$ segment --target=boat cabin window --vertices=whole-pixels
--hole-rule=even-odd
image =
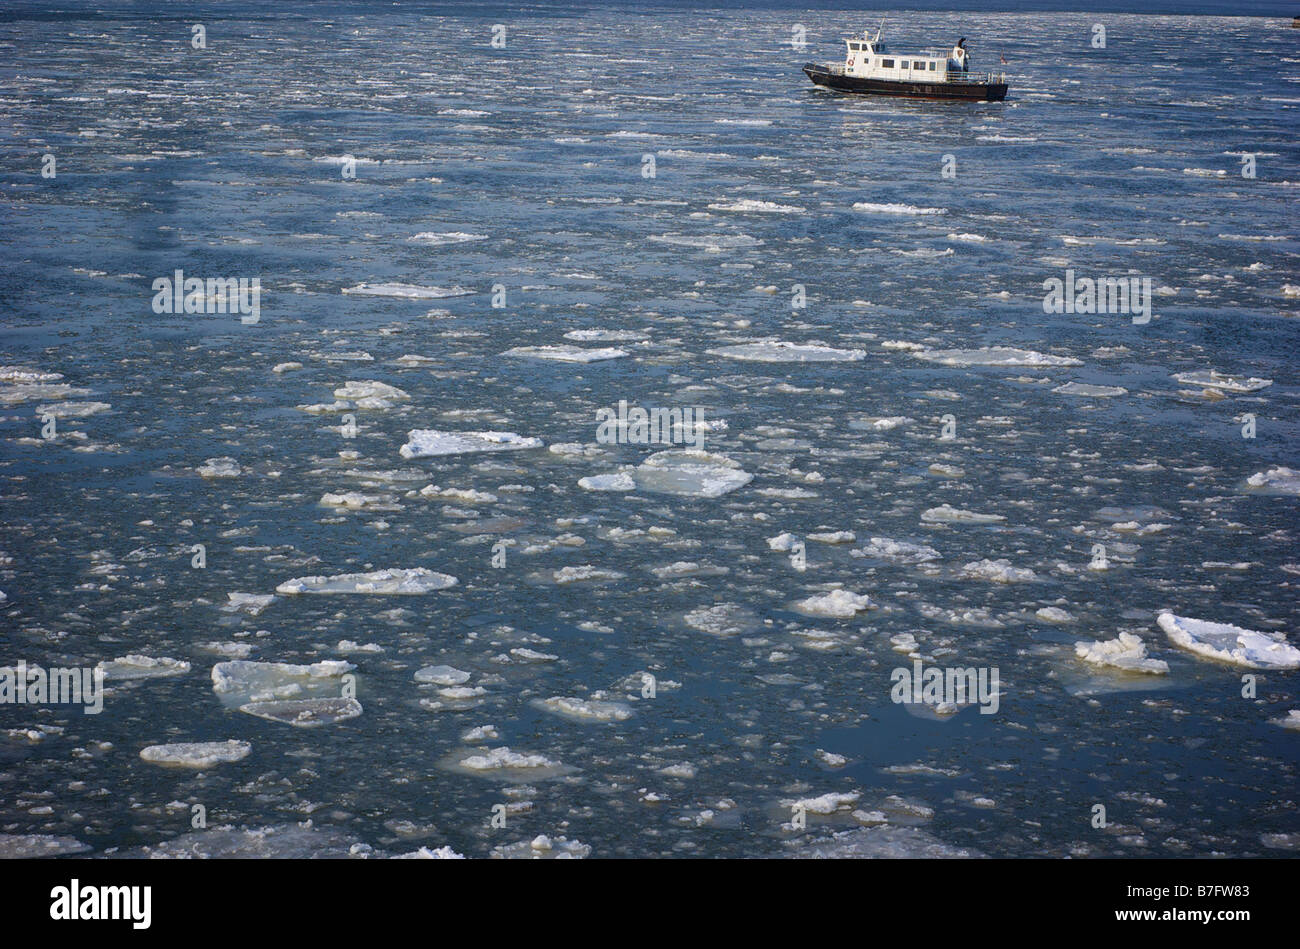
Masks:
[[[936,69],[936,62],[932,61],[929,64],[929,70],[931,71],[935,71]]]
[[[912,64],[913,69],[922,70],[926,67],[925,66],[924,62],[919,61],[915,61]]]
[[[894,68],[895,63],[893,59],[882,59],[881,64],[882,68]]]

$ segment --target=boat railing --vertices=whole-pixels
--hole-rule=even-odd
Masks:
[[[948,70],[945,81],[975,84],[1005,84],[1005,74],[963,72],[959,70]]]

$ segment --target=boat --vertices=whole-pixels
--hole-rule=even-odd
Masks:
[[[999,101],[1005,99],[1008,89],[1004,74],[970,72],[970,59],[963,36],[950,51],[894,52],[881,43],[884,20],[873,39],[867,30],[860,37],[846,38],[847,50],[844,65],[804,64],[803,71],[817,85],[842,92],[917,98]]]

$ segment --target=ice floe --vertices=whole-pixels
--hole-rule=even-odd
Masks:
[[[579,363],[588,363],[616,359],[630,355],[626,350],[611,347],[603,348],[588,348],[566,345],[538,346],[517,347],[506,351],[502,355],[553,361]]]
[[[471,673],[445,664],[426,666],[416,671],[413,678],[416,682],[447,687],[460,685],[471,679]]]
[[[1005,517],[1000,515],[986,514],[957,508],[945,504],[937,507],[927,509],[921,515],[921,522],[928,523],[964,524],[978,525],[999,523],[1005,521]]]
[[[408,434],[408,441],[398,450],[403,458],[414,458],[484,452],[509,451],[545,447],[541,439],[522,436],[515,433],[491,431],[472,432],[458,432],[435,430],[411,430]]]
[[[632,716],[633,712],[631,707],[625,703],[583,698],[558,696],[535,701],[536,706],[546,711],[574,721],[608,723],[625,721]]]
[[[490,859],[583,859],[590,855],[591,847],[576,840],[570,840],[562,836],[554,838],[544,835],[540,835],[532,839],[494,847],[490,853]]]
[[[1259,632],[1231,625],[1182,617],[1163,611],[1156,620],[1173,644],[1208,658],[1252,668],[1271,669],[1300,669],[1300,650],[1288,644],[1283,634]]]
[[[251,751],[251,744],[236,740],[210,742],[176,743],[148,746],[140,751],[141,759],[154,764],[188,768],[208,768],[219,764],[243,760]]]
[[[797,603],[795,608],[808,615],[823,617],[844,619],[851,618],[859,612],[874,607],[869,596],[842,589],[837,589],[824,594],[811,596]]]
[[[236,459],[229,457],[210,458],[196,468],[197,474],[206,479],[236,478],[242,473],[243,469]]]
[[[1003,559],[996,560],[985,559],[967,563],[960,569],[963,577],[1007,584],[1033,581],[1038,578],[1032,569],[1013,567],[1009,560]]]
[[[154,658],[137,654],[132,654],[101,663],[96,667],[102,670],[106,680],[133,680],[174,676],[189,673],[191,666],[189,662],[168,658]]]
[[[769,340],[758,342],[725,346],[708,350],[707,354],[743,361],[768,362],[845,362],[865,359],[866,351],[859,349],[839,349],[817,344],[802,344],[789,341]]]
[[[370,284],[364,282],[355,286],[342,289],[343,294],[393,297],[411,299],[436,299],[468,295],[477,291],[456,287],[450,288],[430,287],[400,283],[390,283]]]
[[[658,493],[708,498],[719,497],[746,485],[754,476],[742,470],[737,462],[723,455],[692,449],[674,449],[656,453],[648,457],[637,467],[605,475],[589,476],[578,481],[581,487],[594,491],[629,491],[638,489]]]
[[[27,859],[53,857],[87,852],[93,848],[71,837],[37,834],[10,834],[0,833],[0,859]]]
[[[355,698],[318,698],[251,702],[238,707],[241,712],[265,719],[298,727],[316,727],[348,720],[360,716],[364,710]]]
[[[1267,493],[1283,495],[1300,495],[1300,472],[1286,467],[1279,467],[1253,474],[1247,479],[1246,483],[1250,489],[1263,493]]]
[[[329,660],[308,664],[232,660],[216,663],[211,671],[213,690],[226,706],[240,706],[247,703],[291,699],[333,697],[340,695],[342,690],[341,677],[357,668],[351,663],[340,660]]]
[[[458,583],[457,578],[421,567],[378,570],[364,573],[343,574],[330,576],[309,576],[292,579],[278,585],[275,592],[283,594],[363,594],[386,595],[418,595],[445,589]]]
[[[499,778],[512,782],[522,780],[536,780],[560,776],[574,770],[561,762],[538,753],[518,752],[506,746],[485,750],[473,751],[452,756],[448,763],[452,769],[480,777]]]
[[[1075,643],[1075,651],[1078,658],[1095,665],[1112,667],[1131,672],[1160,675],[1168,674],[1169,666],[1165,661],[1147,657],[1147,647],[1139,636],[1126,632],[1121,632],[1116,639],[1105,641],[1080,641]]]
[[[1013,347],[996,346],[970,350],[955,349],[951,350],[922,350],[911,353],[914,357],[927,361],[955,367],[987,366],[992,367],[1062,367],[1083,365],[1082,361],[1071,357],[1061,357]]]
[[[858,202],[853,204],[853,209],[870,213],[888,215],[921,216],[937,215],[947,213],[945,208],[922,207],[899,203],[884,203]]]
[[[1061,394],[1089,397],[1113,397],[1127,394],[1129,390],[1118,386],[1108,386],[1074,382],[1070,382],[1056,387],[1051,391]]]
[[[880,559],[905,564],[918,564],[941,560],[941,554],[932,547],[888,538],[872,536],[865,546],[851,551],[852,556],[861,558]]]
[[[1272,380],[1252,377],[1237,377],[1211,369],[1173,374],[1174,379],[1181,383],[1237,393],[1247,393],[1259,391],[1272,385]]]

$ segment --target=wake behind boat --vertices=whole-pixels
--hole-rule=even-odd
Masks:
[[[974,74],[969,71],[970,59],[963,36],[951,51],[891,52],[880,40],[884,21],[873,40],[865,30],[861,39],[848,38],[846,60],[842,66],[807,63],[802,69],[815,84],[843,92],[907,97],[994,101],[1004,100],[1008,90],[1004,75]]]

